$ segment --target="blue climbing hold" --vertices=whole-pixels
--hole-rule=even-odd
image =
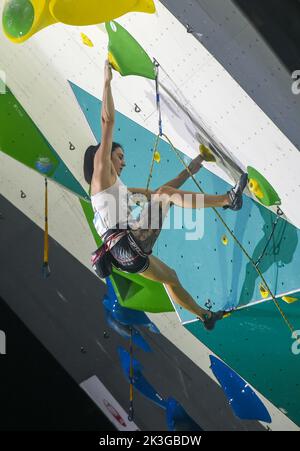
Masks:
[[[175,399],[171,397],[167,399],[167,407],[166,411],[168,430],[171,431],[204,431],[187,413],[183,408]]]
[[[247,382],[223,362],[214,356],[210,355],[211,369],[221,385],[229,402],[229,404],[238,418],[245,420],[259,420],[268,423],[272,422],[269,412],[253,390],[250,387]]]
[[[111,312],[105,308],[106,318],[108,325],[112,329],[117,333],[124,338],[128,340],[131,335],[131,328],[132,330],[132,338],[133,344],[141,349],[146,352],[151,352],[152,350],[148,343],[140,333],[140,332],[133,327],[126,325],[120,323],[116,320]]]

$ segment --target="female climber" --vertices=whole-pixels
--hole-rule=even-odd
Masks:
[[[200,307],[180,283],[177,273],[163,262],[150,253],[161,230],[163,221],[170,207],[176,205],[183,208],[216,207],[222,207],[237,210],[241,209],[243,201],[242,194],[247,182],[247,174],[243,174],[236,186],[226,194],[213,196],[178,189],[188,178],[190,174],[185,170],[172,180],[153,191],[137,188],[127,188],[119,177],[125,166],[124,150],[121,145],[113,142],[113,134],[115,122],[115,108],[111,89],[112,73],[108,60],[105,64],[103,99],[101,116],[102,124],[102,135],[101,144],[89,147],[85,153],[84,162],[84,173],[87,183],[91,185],[91,201],[94,213],[94,221],[95,227],[103,242],[111,263],[118,269],[130,273],[138,273],[145,278],[165,284],[167,290],[172,300],[197,316],[203,323],[206,330],[212,330],[217,320],[222,318],[223,312],[211,312]],[[130,196],[137,193],[146,197],[147,202],[140,217],[136,219],[132,218],[128,200]],[[192,174],[198,172],[202,165],[203,159],[200,155],[190,163],[189,168]],[[96,252],[94,263],[94,268],[100,263],[104,253]]]

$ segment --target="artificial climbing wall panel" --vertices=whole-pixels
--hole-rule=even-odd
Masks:
[[[68,190],[62,188],[60,185],[49,180],[48,187],[48,217],[49,233],[52,238],[71,254],[83,265],[91,270],[90,259],[90,255],[95,246],[95,243],[78,198]],[[44,229],[44,179],[38,172],[31,169],[0,151],[0,192],[4,197],[42,229]],[[51,263],[51,255],[52,249],[50,246],[49,251],[50,270],[55,271]],[[43,248],[41,245],[41,268],[37,268],[37,272],[42,268],[43,256]],[[26,235],[22,238],[26,241]],[[6,239],[2,235],[1,239]],[[4,216],[3,220],[7,220]]]
[[[242,13],[238,7],[238,3],[231,0],[192,0],[185,2],[178,0],[162,0],[162,2],[194,38],[210,52],[256,103],[299,150],[300,146],[300,139],[298,119],[300,108],[300,96],[293,93],[292,84],[295,80],[291,74],[277,57],[258,32]],[[295,71],[300,67],[294,67]]]
[[[119,21],[161,64],[162,109],[164,130],[176,147],[190,158],[198,153],[199,130],[209,142],[211,138],[221,146],[234,164],[244,170],[249,163],[266,174],[283,199],[282,208],[290,221],[299,228],[300,221],[299,210],[295,208],[299,195],[298,171],[299,155],[293,139],[284,129],[280,130],[208,51],[157,1],[157,14],[153,16],[133,15],[126,16]],[[87,145],[97,142],[68,81],[97,98],[101,99],[103,64],[107,51],[107,36],[97,27],[70,28],[59,24],[43,31],[22,46],[15,46],[0,35],[0,66],[5,75],[7,85],[50,145],[54,149],[77,180],[86,189],[82,172],[82,157]],[[116,139],[122,140],[129,157],[127,163],[130,170],[123,180],[130,185],[138,183],[143,187],[148,174],[148,168],[145,164],[145,152],[151,157],[149,146],[154,136],[146,131],[156,134],[158,129],[153,82],[135,77],[122,78],[115,74],[113,85],[116,106],[119,112],[144,128],[135,128],[130,135],[124,132],[123,125],[116,130]],[[60,200],[59,208],[53,208],[54,217],[52,232],[65,247],[82,261],[86,259],[94,245],[89,228],[78,202],[59,192],[56,198]],[[21,169],[16,173],[17,164],[9,165],[9,158],[5,154],[2,159],[8,174],[0,172],[4,195],[23,210],[37,223],[42,224],[43,216],[33,197],[37,184],[36,173]],[[196,297],[200,300],[197,278],[199,270],[195,267],[190,281],[185,279],[186,264],[190,262],[183,253],[175,252],[176,261],[167,258],[181,241],[172,233],[172,244],[164,240],[164,231],[154,251],[164,259],[163,248],[168,249],[166,261],[173,265]],[[222,257],[229,266],[229,279],[234,268],[226,254],[232,252],[232,242],[222,249],[218,228],[206,248],[209,259],[218,256],[210,266],[214,270],[217,260],[219,267]],[[162,143],[161,150],[167,169],[156,168],[153,186],[169,179],[181,169],[169,147]],[[252,327],[256,330],[257,346],[262,346],[263,315],[254,319]],[[24,193],[32,193],[30,204],[26,204],[20,196],[21,188],[15,174],[24,177]],[[211,164],[210,170],[228,181],[233,181],[224,168]],[[276,265],[271,265],[267,254],[266,271],[275,288]],[[232,284],[221,276],[217,281],[225,292],[230,292]],[[228,320],[239,318],[239,329],[246,326],[247,318],[243,311]],[[80,36],[82,30],[94,42],[93,49],[84,45]],[[259,246],[251,234],[248,239],[254,256],[259,254]],[[256,283],[251,274],[244,289],[250,293]],[[262,388],[279,407],[276,396],[262,384]],[[216,179],[202,171],[201,179],[207,177],[212,181],[211,188],[215,188]],[[294,238],[288,258],[297,256]],[[264,241],[266,234],[263,229],[258,229],[259,240]],[[279,329],[275,339],[286,344],[282,339],[283,329]],[[199,258],[196,247],[192,247],[194,262]],[[239,354],[239,344],[231,344],[233,350]],[[212,250],[211,242],[219,243],[217,251]],[[292,309],[288,314],[294,320],[298,318]],[[274,317],[281,322],[278,312],[273,311]],[[85,231],[89,236],[89,241],[82,237]],[[293,263],[279,262],[291,268]],[[230,359],[220,348],[220,355]],[[241,374],[247,379],[249,369]],[[265,218],[258,223],[264,228]],[[282,177],[283,168],[288,177]],[[274,86],[270,94],[276,95]],[[274,305],[266,303],[260,307]],[[244,282],[240,275],[239,284]],[[191,323],[191,329],[198,325]],[[223,339],[219,333],[216,338]],[[85,226],[80,222],[83,217]],[[139,166],[139,173],[134,172]],[[268,346],[275,342],[270,340]]]
[[[175,269],[184,285],[202,307],[208,304],[214,310],[229,310],[243,304],[261,299],[260,285],[261,281],[253,266],[212,210],[203,210],[192,218],[190,210],[184,211],[188,218],[181,214],[181,208],[175,207],[175,213],[171,210],[155,247],[155,254]],[[274,214],[244,195],[244,208],[239,212],[225,211],[221,214],[229,227],[250,256],[256,263],[259,259],[259,267],[267,281],[272,292],[277,295],[298,290],[300,286],[299,269],[300,261],[299,230],[284,219],[279,219],[271,239],[270,238],[276,218]],[[155,135],[117,112],[115,139],[124,145],[127,164],[126,169],[122,177],[128,186],[146,186],[150,168],[155,140]],[[159,146],[161,162],[155,164],[151,184],[151,188],[156,188],[176,177],[181,170],[181,163],[177,160],[176,155],[169,145],[162,141]],[[73,84],[72,88],[83,112],[97,140],[100,140],[100,128],[98,119],[101,108],[101,101]],[[205,192],[212,194],[226,193],[230,186],[216,176],[203,168],[196,176]],[[182,322],[186,322],[194,318],[192,314],[179,306],[175,306]],[[182,187],[189,191],[198,190],[193,182],[189,181]],[[181,218],[181,227],[175,228],[174,215]],[[190,230],[187,229],[187,220],[191,221]]]
[[[1,151],[44,176],[58,183],[76,195],[88,201],[90,198],[63,162],[60,157],[44,138],[38,129],[8,87],[5,87],[5,94],[0,95],[0,121],[1,125],[0,146]],[[70,144],[70,150],[75,150]]]
[[[266,174],[282,199],[282,208],[288,219],[299,228],[299,210],[293,207],[299,195],[298,170],[300,158],[297,148],[205,48],[193,35],[186,30],[163,5],[157,2],[157,15],[130,14],[120,19],[120,23],[137,39],[149,54],[157,59],[161,65],[163,124],[165,132],[179,149],[191,157],[197,154],[199,143],[197,136],[200,126],[205,126],[206,132],[222,145],[232,160],[244,170],[249,164]],[[8,85],[53,148],[58,150],[61,157],[78,180],[82,182],[82,152],[93,139],[78,107],[72,98],[67,80],[71,81],[97,97],[101,97],[103,61],[107,54],[107,35],[97,27],[74,28],[61,25],[56,25],[44,30],[23,45],[17,46],[9,42],[1,34],[1,65],[5,70]],[[137,77],[121,78],[115,74],[114,91],[117,110],[155,133],[158,131],[155,101],[154,82]],[[223,168],[211,165],[210,170],[229,181],[228,175]],[[83,30],[95,45],[91,48],[84,45],[80,35]],[[176,109],[170,100],[170,89],[175,98]],[[22,80],[16,74],[22,66]],[[281,177],[283,167],[289,178]],[[70,152],[70,141],[77,150]]]
[[[298,393],[299,387],[296,375],[299,371],[297,357],[290,351],[293,341],[284,319],[271,300],[266,301],[242,310],[223,320],[212,334],[206,333],[198,322],[186,324],[186,328],[197,338],[225,360],[233,368],[291,418],[299,425],[298,406],[298,397],[293,398],[293,393]],[[204,237],[195,241],[188,241],[183,238],[187,230],[163,230],[154,250],[155,254],[176,270],[183,284],[193,295],[200,305],[215,310],[229,308],[262,298],[259,290],[260,280],[249,261],[245,258],[240,249],[228,235],[228,242],[225,246],[222,242],[225,231],[224,227],[212,212],[204,211]],[[275,295],[297,290],[299,286],[299,230],[283,219],[279,220],[271,240],[269,240],[275,220],[275,215],[244,195],[245,207],[239,214],[228,212],[222,216],[256,262],[262,255],[259,266]],[[130,139],[131,145],[126,149],[127,169],[123,179],[129,186],[133,179],[135,185],[144,186],[149,172],[145,169],[146,163],[150,165],[155,137],[132,121],[117,113],[116,124],[116,139],[126,145]],[[179,172],[181,167],[165,143],[161,143],[159,149],[163,157],[160,164],[155,167],[152,186],[157,187]],[[92,130],[98,139],[98,123],[94,120],[101,106],[99,100],[73,84],[72,88]],[[204,169],[196,176],[203,189],[214,194],[224,192],[229,187],[221,180]],[[300,300],[290,305],[277,299],[287,319],[296,327]],[[194,316],[179,306],[175,305],[178,314],[182,321],[187,322]],[[283,375],[288,382],[284,388],[280,389],[280,382]],[[190,181],[183,186],[190,191],[195,188]]]
[[[228,364],[266,397],[285,414],[297,424],[300,424],[299,402],[300,398],[300,387],[298,375],[300,370],[299,348],[273,302],[269,301],[237,312],[228,318],[223,319],[218,325],[217,329],[212,333],[205,332],[196,322],[184,326],[202,342],[225,360]],[[285,315],[296,320],[299,318],[299,301],[289,305],[280,300],[280,305]]]

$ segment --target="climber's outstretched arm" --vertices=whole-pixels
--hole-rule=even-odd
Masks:
[[[104,80],[103,99],[101,115],[101,125],[102,131],[101,144],[95,155],[93,179],[98,179],[100,176],[105,185],[105,177],[111,175],[112,162],[111,159],[111,153],[115,120],[115,108],[111,89],[112,71],[108,61],[105,62]]]
[[[142,194],[147,197],[148,202],[150,199],[151,201],[151,194],[152,196],[155,192],[151,190],[147,190],[143,188],[128,188],[129,191],[133,194]]]
[[[200,170],[202,166],[203,158],[200,154],[197,157],[192,160],[188,167],[189,171],[186,169],[181,172],[177,177],[164,184],[163,186],[170,186],[177,189],[181,187],[186,181],[190,176],[190,173],[194,175],[195,174]]]

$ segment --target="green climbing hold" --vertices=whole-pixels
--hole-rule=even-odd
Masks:
[[[106,28],[109,38],[109,44],[108,48],[109,52],[109,60],[114,69],[118,71],[122,76],[135,75],[155,80],[156,76],[156,70],[155,65],[147,54],[137,41],[119,24],[114,21],[110,22],[106,23]]]
[[[257,170],[250,166],[249,165],[247,169],[248,175],[248,181],[249,179],[248,185],[250,190],[261,203],[266,206],[280,205],[281,201],[277,193],[270,183],[266,179],[263,175],[258,172]]]
[[[27,34],[31,29],[33,24],[35,15],[34,10],[32,3],[28,0],[11,0],[6,3],[3,11],[2,20],[3,27],[6,34],[14,38],[18,38],[23,36]]]

